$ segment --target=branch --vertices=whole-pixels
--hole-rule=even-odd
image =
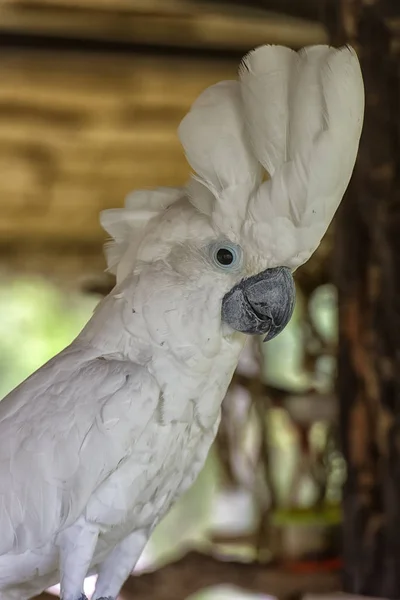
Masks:
[[[300,597],[306,594],[322,594],[334,592],[340,589],[340,578],[338,574],[331,572],[297,573],[274,566],[257,563],[226,562],[205,554],[193,551],[174,562],[152,572],[148,572],[130,577],[123,588],[120,600],[185,600],[191,595],[205,588],[223,585],[234,586],[255,593],[272,595],[280,600],[296,597]],[[44,592],[34,600],[54,600],[55,596]]]
[[[185,600],[191,595],[207,587],[229,584],[256,593],[267,593],[280,599],[288,598],[298,594],[309,593],[328,593],[340,589],[340,579],[338,575],[333,573],[294,573],[287,570],[258,563],[225,562],[198,552],[192,551],[177,561],[161,568],[156,571],[130,577],[123,589],[122,600]]]

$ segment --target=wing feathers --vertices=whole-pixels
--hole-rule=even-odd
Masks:
[[[146,369],[132,363],[104,358],[96,358],[81,351],[73,352],[69,349],[56,357],[0,402],[0,555],[12,552],[19,552],[40,547],[52,538],[60,528],[72,522],[79,516],[97,487],[115,468],[144,430],[155,411],[159,397],[159,388]],[[113,428],[113,436],[108,433]]]

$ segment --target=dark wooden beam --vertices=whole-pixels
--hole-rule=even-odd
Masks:
[[[337,388],[340,402],[342,446],[347,463],[347,480],[343,489],[344,525],[343,532],[344,590],[349,593],[396,599],[400,597],[400,294],[399,266],[400,262],[400,89],[398,41],[388,26],[388,19],[400,14],[399,0],[331,0],[327,13],[329,30],[333,44],[351,43],[358,52],[364,77],[366,93],[366,112],[357,165],[352,181],[337,218],[337,236],[335,246],[336,278],[339,294],[339,321],[340,325]]]
[[[56,35],[49,33],[28,33],[22,30],[8,31],[2,28],[0,20],[0,50],[5,51],[9,49],[41,50],[48,51],[98,54],[141,55],[158,58],[175,57],[184,57],[189,59],[212,60],[239,61],[248,48],[247,46],[236,48],[209,47],[196,44],[195,39],[192,44],[174,44],[172,40],[168,43],[142,43],[131,40],[104,39],[100,38],[69,37],[64,35]]]
[[[213,0],[199,0],[199,3],[206,4],[225,4],[231,6],[239,6],[247,10],[254,9],[271,12],[296,18],[317,22],[321,21],[321,9],[322,3],[318,0],[219,0],[216,2]]]
[[[265,43],[284,44],[296,47],[311,43],[323,43],[327,33],[317,22],[296,19],[288,20],[285,16],[273,15],[263,11],[256,15],[246,10],[225,10],[217,3],[208,8],[195,2],[183,2],[173,12],[161,7],[154,11],[137,8],[134,2],[130,11],[126,4],[124,11],[119,7],[111,8],[112,4],[75,2],[70,5],[53,0],[32,3],[7,3],[1,8],[0,31],[0,41],[3,46],[11,43],[56,45],[58,49],[71,49],[75,47],[82,51],[131,52],[195,54],[211,58],[216,54],[236,59],[254,46]]]

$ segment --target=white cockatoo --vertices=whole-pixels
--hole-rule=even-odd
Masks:
[[[242,60],[237,80],[216,83],[201,94],[179,126],[179,136],[194,174],[186,187],[132,192],[123,209],[107,210],[101,214],[101,224],[113,238],[106,250],[109,269],[116,274],[116,286],[97,308],[92,318],[74,342],[20,385],[0,402],[0,600],[25,600],[60,581],[62,600],[83,600],[83,583],[87,574],[98,573],[94,599],[114,600],[138,559],[155,526],[198,475],[217,432],[221,405],[247,334],[262,334],[267,341],[279,333],[290,320],[296,298],[292,272],[309,258],[319,244],[346,190],[356,159],[364,112],[363,82],[356,54],[348,47],[337,50],[327,46],[310,47],[297,52],[282,46],[261,46]]]

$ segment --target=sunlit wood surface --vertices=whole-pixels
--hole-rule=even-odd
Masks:
[[[234,63],[212,63],[175,58],[155,59],[144,56],[109,56],[9,51],[0,60],[0,193],[1,202],[0,239],[10,245],[25,244],[50,247],[64,244],[88,247],[101,241],[102,235],[98,222],[98,214],[101,209],[122,204],[125,194],[133,188],[183,184],[188,175],[188,168],[176,134],[177,125],[198,93],[206,86],[223,78],[234,76],[236,67]]]

